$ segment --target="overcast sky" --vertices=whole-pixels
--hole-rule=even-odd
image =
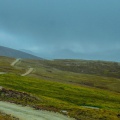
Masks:
[[[50,58],[81,58],[81,55],[88,55],[86,58],[91,59],[89,56],[95,54],[97,59],[101,59],[102,54],[111,51],[120,51],[120,0],[0,0],[0,45],[5,46],[12,48],[19,49],[24,49],[29,50],[35,53],[40,55],[41,57]],[[96,56],[100,53],[101,55]]]

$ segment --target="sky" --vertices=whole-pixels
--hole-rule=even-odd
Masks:
[[[120,0],[0,0],[0,45],[16,49],[21,50],[27,51],[44,58],[54,59],[57,58],[86,59],[111,60],[120,61],[120,46]]]

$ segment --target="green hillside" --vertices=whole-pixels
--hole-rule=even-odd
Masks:
[[[61,60],[57,59],[59,60],[44,61],[44,62],[42,61],[43,64],[47,64],[49,66],[54,67],[61,70],[74,72],[77,73],[92,74],[93,74],[101,76],[113,77],[120,78],[120,63],[114,62],[100,61],[84,60],[68,60],[70,59],[63,60],[65,59]]]
[[[39,97],[39,101],[36,103],[34,103],[34,104],[26,100],[20,100],[15,98],[11,98],[1,97],[2,100],[13,101],[17,103],[23,104],[25,105],[29,104],[33,106],[33,105],[40,109],[42,108],[43,109],[51,110],[60,112],[62,110],[67,110],[70,116],[79,119],[85,119],[87,120],[88,118],[93,120],[96,119],[104,118],[108,119],[108,120],[113,118],[117,120],[118,119],[117,115],[119,114],[120,110],[120,95],[119,93],[111,92],[108,91],[95,88],[82,87],[74,85],[69,85],[57,82],[46,81],[44,80],[27,77],[22,77],[14,75],[1,75],[0,78],[0,84],[6,88],[28,93],[33,95],[37,97]],[[93,107],[95,107],[99,109],[96,109],[86,108],[86,106]]]
[[[23,68],[23,67],[27,69],[30,67],[31,67],[35,68],[34,72],[28,76],[40,78],[43,78],[41,79],[56,81],[64,83],[74,84],[85,86],[94,87],[98,88],[105,89],[112,91],[120,92],[119,86],[120,84],[120,79],[115,77],[107,77],[103,75],[102,77],[102,75],[90,74],[90,73],[88,74],[75,72],[67,71],[67,68],[64,72],[64,70],[57,69],[54,65],[52,66],[51,66],[47,63],[52,62],[54,61],[41,60],[37,61],[39,60],[22,60],[20,64],[16,66]],[[58,64],[59,66],[61,65],[59,64]],[[56,64],[55,62],[54,64]],[[108,63],[109,65],[109,62]],[[109,66],[110,68],[110,65]],[[72,67],[71,68],[72,70]]]
[[[14,60],[15,62],[15,58],[6,57],[4,56],[0,56],[0,72],[11,73],[20,74],[26,71],[25,70],[24,68],[20,68],[16,66],[15,67],[11,66],[11,64]]]
[[[19,104],[25,105],[29,105],[37,109],[41,109],[58,112],[68,115],[72,117],[76,118],[76,120],[119,120],[120,118],[120,91],[119,87],[120,85],[120,81],[119,77],[113,77],[113,75],[109,76],[97,74],[97,72],[93,74],[91,71],[88,73],[81,73],[72,71],[72,67],[71,66],[71,70],[64,69],[66,70],[61,70],[63,64],[64,63],[58,64],[60,68],[56,67],[55,64],[56,65],[58,61],[38,60],[22,60],[13,67],[8,64],[13,61],[15,60],[12,60],[14,59],[1,57],[1,67],[4,59],[4,63],[3,68],[6,70],[7,74],[1,75],[0,76],[0,86],[3,86],[5,90],[1,91],[0,92],[0,100],[12,102]],[[29,68],[34,68],[34,71],[26,77],[21,77],[21,72],[22,74]],[[113,65],[115,64],[107,61],[106,64],[110,64],[108,68],[110,69],[110,65]],[[13,71],[8,71],[10,70],[5,68],[8,66],[13,69],[11,70]],[[17,98],[15,95],[18,94]],[[115,70],[117,67],[115,68],[112,66]],[[61,111],[66,111],[65,113]],[[11,60],[6,60],[6,59],[10,59]],[[96,63],[95,61],[95,65],[96,67]],[[103,65],[103,69],[104,71],[104,67]],[[8,94],[4,94],[7,93],[8,91]],[[87,61],[90,62],[92,61]],[[102,66],[101,69],[102,71]]]

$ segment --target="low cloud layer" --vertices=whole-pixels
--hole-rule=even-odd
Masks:
[[[17,49],[23,49],[30,50],[39,55],[46,58],[81,58],[81,53],[89,57],[83,57],[92,59],[88,56],[91,54],[103,53],[109,51],[116,51],[120,50],[120,19],[119,13],[120,9],[120,1],[118,0],[78,0],[19,0],[21,1],[15,0],[0,0],[0,45],[1,45]],[[101,59],[97,54],[95,59]],[[67,54],[63,54],[63,52],[66,53]]]

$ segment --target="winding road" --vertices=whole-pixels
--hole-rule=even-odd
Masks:
[[[33,68],[29,68],[27,72],[21,75],[21,76],[25,76],[30,74],[34,69]]]
[[[0,75],[5,74],[7,73],[5,72],[0,72]]]
[[[16,64],[22,59],[19,58],[17,59],[11,63],[11,66],[15,66],[15,64]]]
[[[65,116],[61,114],[47,111],[37,110],[34,109],[29,107],[24,107],[20,105],[17,105],[12,103],[0,101],[0,111],[13,116],[20,119],[21,120],[75,120],[75,119]],[[35,68],[29,68],[27,72],[21,75],[21,76],[25,76],[31,73],[34,69]],[[17,59],[13,62],[12,61],[11,66],[15,66],[21,59],[19,59],[21,58]],[[2,72],[1,73],[2,75]],[[1,88],[2,90],[2,87]]]
[[[15,64],[16,64],[22,59],[19,58],[17,59],[11,63],[11,66],[15,66]],[[7,73],[5,72],[0,72],[0,75],[5,74]]]
[[[0,101],[0,111],[1,111],[7,114],[11,114],[11,115],[20,119],[21,120],[75,120],[75,119],[67,117],[67,116],[62,115],[58,113],[51,112],[39,110],[35,110],[35,109],[29,107],[25,107],[11,103],[5,102]]]
[[[22,76],[26,76],[30,74],[32,71],[33,73],[34,68],[29,68],[27,72],[21,75]],[[17,58],[16,60],[11,63],[11,66],[15,66],[18,62],[22,60],[21,58]]]

